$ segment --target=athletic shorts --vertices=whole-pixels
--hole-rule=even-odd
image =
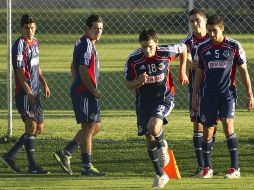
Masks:
[[[202,124],[206,127],[210,127],[218,123],[216,121],[218,113],[220,118],[229,118],[234,119],[235,113],[236,97],[235,97],[231,94],[226,94],[228,95],[208,96],[208,95],[201,98],[200,107],[200,113]]]
[[[98,100],[89,92],[83,92],[79,94],[71,92],[71,98],[76,119],[77,123],[100,123],[100,110]]]
[[[24,120],[27,116],[35,120],[38,124],[43,123],[44,119],[43,110],[40,101],[40,96],[38,95],[35,96],[35,104],[29,104],[28,100],[28,96],[25,94],[19,94],[15,96],[16,106],[20,114],[23,121],[25,122]]]
[[[147,126],[150,118],[153,117],[159,118],[159,119],[163,120],[163,125],[165,125],[169,122],[168,121],[166,118],[170,113],[172,110],[174,106],[174,102],[173,101],[165,102],[160,101],[154,103],[150,105],[149,104],[144,106],[139,106],[136,104],[137,123],[138,130],[137,135],[140,136],[148,134]]]

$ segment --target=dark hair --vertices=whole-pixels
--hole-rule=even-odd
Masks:
[[[28,14],[24,14],[21,19],[20,26],[21,24],[21,28],[22,27],[26,24],[36,23],[34,17],[32,15]]]
[[[94,21],[95,22],[99,22],[103,23],[103,20],[101,16],[100,18],[100,16],[95,14],[91,14],[87,19],[85,25],[90,28],[92,27]]]
[[[146,29],[142,31],[139,36],[139,42],[143,41],[154,40],[156,43],[158,40],[158,36],[156,32],[154,31],[156,30],[150,29]]]
[[[197,9],[196,8],[192,9],[189,13],[189,17],[193,15],[198,14],[205,18],[206,18],[206,14],[204,10],[200,9]]]
[[[224,26],[224,22],[222,18],[220,16],[214,15],[216,16],[210,16],[207,21],[207,25],[217,25]]]

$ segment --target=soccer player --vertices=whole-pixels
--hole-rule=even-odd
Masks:
[[[206,28],[207,19],[206,14],[203,10],[199,9],[194,9],[189,12],[189,22],[192,29],[192,34],[189,34],[186,38],[182,40],[182,43],[186,44],[188,50],[189,82],[189,86],[188,84],[189,90],[189,108],[191,121],[193,122],[193,144],[194,146],[197,163],[198,166],[196,172],[193,174],[197,177],[201,176],[204,165],[203,153],[202,148],[203,126],[199,117],[198,112],[194,112],[191,105],[193,86],[194,79],[195,75],[195,68],[196,66],[193,61],[192,62],[195,53],[196,47],[202,42],[206,41],[209,37]],[[216,127],[214,132],[213,139],[213,143],[215,140]]]
[[[44,93],[46,98],[50,97],[50,92],[49,88],[40,68],[39,63],[39,42],[34,36],[36,29],[36,23],[34,18],[29,14],[24,14],[21,19],[21,25],[22,35],[15,42],[12,47],[12,62],[14,70],[16,86],[15,95],[16,106],[20,114],[22,119],[25,124],[25,132],[8,152],[1,157],[1,160],[10,168],[15,172],[21,172],[21,170],[15,163],[15,158],[17,153],[20,148],[24,145],[26,151],[28,163],[29,163],[28,172],[32,174],[47,174],[50,172],[41,168],[42,167],[37,164],[34,153],[35,151],[35,137],[41,133],[43,129],[43,123],[44,119],[43,112],[40,101],[39,88],[39,82],[41,83],[44,89]]]
[[[200,105],[200,112],[201,120],[204,126],[203,139],[202,145],[204,156],[204,161],[203,178],[211,178],[213,175],[213,171],[211,161],[211,157],[212,137],[214,129],[213,125],[216,123],[216,115],[218,112],[222,122],[231,161],[231,164],[227,171],[225,178],[240,178],[240,169],[238,163],[238,144],[236,134],[234,131],[235,99],[235,77],[236,67],[238,68],[242,81],[242,82],[246,89],[246,106],[248,110],[253,109],[254,103],[250,79],[247,68],[247,61],[245,52],[239,42],[223,35],[224,27],[223,20],[218,16],[211,16],[207,22],[207,27],[210,38],[210,40],[203,42],[197,49],[194,59],[198,66],[196,72],[192,97],[192,106],[194,110],[197,110],[197,96],[201,81],[204,80],[204,84],[201,89],[200,98],[201,98]],[[205,78],[203,80],[202,75],[204,71]]]
[[[54,153],[54,156],[60,164],[62,168],[67,174],[72,175],[72,171],[70,163],[71,154],[76,147],[80,146],[82,163],[83,167],[81,171],[81,175],[94,176],[102,176],[106,174],[101,172],[92,165],[91,160],[93,137],[96,133],[98,133],[101,127],[100,114],[100,110],[98,100],[101,96],[101,93],[98,89],[99,64],[98,53],[95,47],[96,42],[100,39],[103,29],[103,21],[100,16],[92,14],[86,19],[85,33],[75,44],[73,55],[73,60],[71,66],[71,71],[74,78],[70,91],[71,93],[71,98],[77,122],[81,124],[81,128],[63,150]]]
[[[125,76],[126,74],[125,86],[129,89],[135,89],[136,95],[136,103],[135,101],[137,118],[138,136],[145,135],[147,144],[147,151],[155,170],[156,176],[153,183],[153,188],[163,188],[166,183],[168,182],[169,178],[164,171],[162,167],[167,165],[169,163],[168,146],[167,142],[164,138],[164,132],[162,126],[163,124],[167,124],[166,116],[169,115],[174,106],[174,86],[171,75],[169,71],[170,67],[170,62],[174,60],[178,57],[180,58],[181,65],[186,65],[187,57],[187,50],[185,44],[158,45],[158,37],[156,33],[153,29],[146,29],[140,33],[139,40],[141,47],[132,53],[128,58],[125,67]]]

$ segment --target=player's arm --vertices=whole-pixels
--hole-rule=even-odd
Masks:
[[[247,64],[245,63],[238,66],[238,70],[239,70],[243,86],[245,87],[246,91],[246,108],[249,110],[254,108],[254,101],[252,89],[251,85],[251,81],[249,75],[247,67]]]
[[[124,83],[127,89],[135,89],[139,88],[147,82],[148,75],[147,75],[145,71],[143,74],[139,75],[137,79],[129,81],[127,80],[126,79]]]
[[[30,104],[34,104],[35,102],[35,101],[32,91],[30,87],[26,81],[26,79],[24,73],[24,69],[22,68],[17,68],[16,71],[17,77],[21,85],[28,97],[28,100]]]
[[[185,85],[189,83],[188,78],[188,76],[186,74],[186,69],[187,63],[186,65],[188,57],[187,48],[185,44],[182,44],[183,51],[182,52],[179,56],[180,62],[179,71],[179,75],[178,79],[181,84],[181,85]]]
[[[42,85],[44,89],[44,94],[47,99],[49,97],[51,93],[49,89],[48,85],[43,75],[41,68],[39,66],[39,80]]]
[[[81,77],[82,83],[85,84],[85,85],[88,89],[96,98],[100,98],[101,96],[101,92],[97,89],[96,88],[94,84],[92,83],[92,79],[89,73],[88,66],[84,64],[79,66],[79,74]]]
[[[73,60],[72,60],[70,68],[71,70],[71,75],[74,79],[76,76],[76,74]]]
[[[202,77],[203,69],[202,69],[198,67],[197,66],[194,80],[193,88],[192,97],[192,107],[194,111],[197,111],[198,109],[198,94],[201,82],[202,82]]]

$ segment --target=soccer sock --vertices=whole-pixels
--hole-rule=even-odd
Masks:
[[[30,167],[34,167],[36,164],[34,153],[35,149],[34,142],[35,144],[35,136],[33,134],[29,134],[25,133],[24,136],[24,144],[27,156],[27,157],[29,164]]]
[[[233,135],[227,136],[227,138],[226,138],[228,149],[230,154],[231,164],[231,168],[239,169],[238,168],[238,143],[237,138],[235,133],[231,134]]]
[[[81,153],[81,156],[83,168],[88,169],[92,166],[91,161],[91,153]]]
[[[14,145],[7,153],[7,155],[6,153],[7,157],[12,158],[14,158],[16,155],[18,151],[24,144],[24,135],[26,134],[23,134]]]
[[[198,165],[198,167],[202,167],[203,169],[204,165],[204,160],[202,148],[202,144],[203,132],[194,132],[193,137],[193,141],[196,157]]]
[[[74,150],[78,147],[78,143],[74,140],[71,140],[63,150],[64,154],[67,155],[71,155]]]
[[[203,140],[202,142],[202,146],[204,159],[204,167],[207,167],[212,168],[211,161],[211,149],[213,144],[212,143],[212,139],[211,139],[208,141]]]
[[[157,149],[158,150],[156,146],[155,148],[151,150],[152,149],[147,149],[148,154],[150,158],[150,160],[151,160],[155,170],[155,173],[160,176],[162,176],[164,173],[162,168],[159,163],[158,157],[158,153]]]
[[[163,140],[164,140],[164,131],[162,128],[160,132],[156,137],[155,135],[155,139],[157,143],[157,148],[165,147],[165,144]]]

